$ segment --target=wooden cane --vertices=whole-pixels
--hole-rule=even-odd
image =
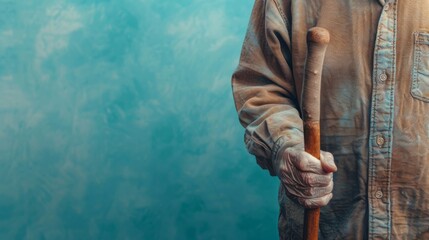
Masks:
[[[330,40],[329,32],[326,29],[318,27],[310,28],[307,34],[307,48],[308,48],[306,60],[302,96],[302,112],[304,128],[304,135],[305,151],[309,153],[320,160],[320,100],[321,78],[323,63],[327,46]],[[309,240],[317,240],[318,236],[320,209],[318,207],[313,209],[305,209],[304,224],[304,239]]]

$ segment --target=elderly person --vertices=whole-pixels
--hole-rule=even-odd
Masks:
[[[280,211],[278,228],[280,239],[302,239],[303,207],[321,207],[319,239],[429,239],[429,1],[425,0],[323,0],[256,0],[243,47],[239,65],[232,78],[233,95],[241,124],[245,127],[245,143],[249,152],[255,155],[258,164],[280,179],[279,198]],[[306,31],[315,26],[326,28],[331,33],[331,41],[326,53],[322,77],[321,110],[321,161],[304,152],[300,101],[306,53]]]

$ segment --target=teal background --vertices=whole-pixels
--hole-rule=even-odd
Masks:
[[[243,141],[243,130],[236,115],[231,93],[230,76],[237,64],[253,1],[201,0],[138,0],[69,0],[0,0],[0,239],[277,239],[277,180],[258,167],[253,157],[246,152]]]

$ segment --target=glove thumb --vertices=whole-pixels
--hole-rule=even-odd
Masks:
[[[323,169],[326,173],[336,172],[337,170],[337,168],[334,161],[334,158],[332,154],[328,152],[321,151],[320,157],[321,165]]]

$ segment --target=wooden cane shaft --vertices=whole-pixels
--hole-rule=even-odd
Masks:
[[[318,159],[320,159],[320,125],[318,121],[310,121],[308,122],[304,122],[304,131],[305,151],[309,153]],[[309,240],[317,240],[318,238],[319,221],[320,213],[320,208],[315,208],[313,209],[305,209],[304,222],[304,239]]]
[[[319,221],[320,215],[320,208],[315,208],[313,209],[305,209],[305,214],[304,219],[306,223],[304,231],[304,239],[307,240],[317,240],[318,238]]]
[[[320,159],[320,126],[319,121],[306,121],[308,122],[304,122],[304,137],[305,151],[309,153],[313,156],[318,159]]]
[[[329,32],[325,29],[316,27],[309,30],[307,34],[307,56],[305,65],[302,98],[302,114],[304,125],[304,133],[305,151],[309,153],[320,160],[320,96],[322,71],[325,54],[330,39]],[[305,209],[304,224],[304,239],[309,240],[318,240],[318,235],[320,211],[319,207],[314,209]]]

